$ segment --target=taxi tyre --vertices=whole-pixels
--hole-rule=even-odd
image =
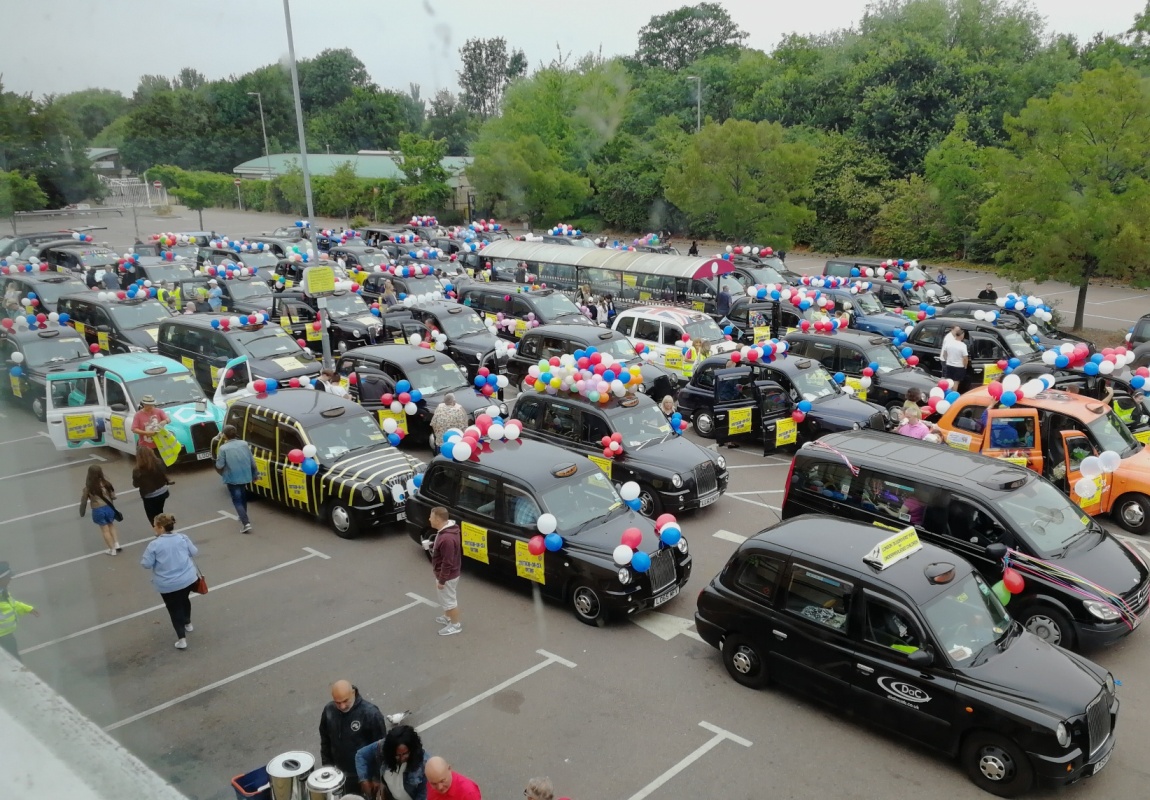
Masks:
[[[1074,650],[1076,646],[1076,634],[1073,623],[1063,611],[1047,603],[1037,601],[1023,606],[1016,615],[1011,614],[1022,623],[1023,627],[1049,644],[1058,646],[1068,650]]]
[[[339,537],[345,539],[354,539],[360,534],[360,525],[355,515],[349,507],[337,501],[332,501],[324,508],[324,517],[326,522]]]
[[[730,676],[740,685],[754,689],[762,689],[770,683],[770,677],[767,670],[765,659],[749,638],[736,634],[728,634],[722,642],[722,654],[723,662]]]
[[[1016,797],[1030,790],[1034,782],[1034,769],[1026,753],[1012,740],[987,731],[973,731],[967,735],[963,743],[960,759],[972,782],[982,790],[1001,797]]]
[[[642,504],[638,512],[644,516],[653,519],[657,518],[663,511],[663,503],[658,493],[649,484],[640,484],[640,492],[638,498]]]
[[[38,421],[42,422],[46,422],[46,398],[41,396],[35,396],[31,402],[31,410]]]
[[[1150,533],[1150,498],[1142,494],[1133,493],[1124,495],[1113,506],[1112,515],[1123,528],[1133,534],[1144,535]]]
[[[597,627],[605,627],[611,614],[604,606],[599,592],[583,578],[575,578],[570,585],[568,593],[568,601],[575,616],[582,623]]]
[[[888,420],[896,427],[902,418],[903,402],[896,399],[889,402],[886,406]]]
[[[716,435],[715,430],[714,416],[712,411],[705,409],[700,409],[694,415],[692,421],[692,426],[695,433],[704,438],[710,439],[714,439]]]

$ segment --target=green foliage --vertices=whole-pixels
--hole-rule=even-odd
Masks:
[[[349,48],[338,49],[326,49],[314,58],[298,61],[297,68],[299,78],[301,103],[306,115],[336,106],[351,98],[356,89],[377,92],[375,84],[371,82],[365,66]]]
[[[668,166],[677,160],[688,142],[675,117],[665,117],[657,123],[645,139],[620,133],[603,148],[588,169],[595,192],[595,206],[605,224],[619,230],[638,231],[678,227],[678,211],[663,198],[663,182]]]
[[[337,165],[332,175],[315,188],[323,191],[314,193],[317,204],[326,207],[335,207],[340,209],[340,215],[346,220],[350,219],[352,207],[357,204],[362,186],[360,181],[351,162],[346,161]]]
[[[446,143],[442,140],[421,137],[414,134],[406,133],[400,137],[400,148],[402,155],[399,166],[404,175],[399,195],[405,213],[417,214],[444,207],[452,197],[452,190],[447,182],[449,175],[441,163],[446,154]]]
[[[129,118],[126,114],[115,119],[96,134],[90,142],[91,147],[108,147],[121,148],[124,140],[130,132]]]
[[[820,137],[816,144],[819,156],[813,174],[809,207],[815,212],[817,221],[810,221],[800,229],[798,238],[817,249],[838,253],[859,253],[871,251],[871,235],[879,212],[886,198],[883,187],[892,177],[891,165],[864,144],[849,136],[835,133]]]
[[[987,179],[985,150],[966,138],[969,130],[966,117],[960,114],[953,129],[941,143],[927,154],[925,161],[925,179],[932,189],[932,201],[937,204],[938,224],[928,248],[919,250],[921,254],[951,256],[967,260],[971,247],[978,248],[980,244],[976,237],[979,209],[989,196]]]
[[[665,14],[653,16],[645,27],[640,29],[636,60],[643,65],[674,71],[682,69],[705,56],[737,49],[749,36],[734,23],[726,9],[718,3],[703,2],[693,6],[684,6]]]
[[[462,67],[457,73],[461,90],[461,100],[467,109],[482,119],[486,119],[499,113],[503,94],[509,83],[525,75],[527,68],[526,57],[522,50],[508,52],[506,39],[500,37],[486,38],[469,38],[459,50]]]
[[[804,204],[810,199],[810,184],[817,159],[816,149],[805,143],[785,142],[783,127],[775,123],[728,120],[721,125],[708,125],[692,138],[679,161],[668,169],[665,179],[666,197],[686,214],[695,233],[712,233],[737,239],[762,241],[781,248],[790,247],[796,229],[815,216]]]
[[[52,102],[61,112],[68,116],[79,131],[84,141],[90,142],[106,128],[128,111],[129,101],[120,92],[106,89],[86,89],[53,98]]]
[[[326,148],[339,153],[354,153],[362,149],[393,149],[397,147],[400,133],[405,129],[406,105],[403,96],[391,91],[380,92],[356,87],[352,89],[349,95],[332,107],[307,117],[307,138],[310,146],[321,152]]]
[[[449,90],[441,89],[431,101],[424,128],[425,135],[445,141],[446,154],[450,156],[463,156],[467,154],[468,146],[474,139],[478,129],[478,120],[472,116],[464,104]]]
[[[564,168],[558,154],[537,135],[521,135],[510,141],[486,136],[482,133],[473,148],[475,160],[468,170],[468,176],[479,195],[481,207],[490,209],[496,217],[511,219],[526,219],[536,226],[569,218],[590,197],[590,186],[587,178],[575,171]]]
[[[43,209],[47,206],[48,198],[34,178],[23,176],[16,170],[5,172],[0,172],[0,217],[10,216],[17,211],[31,211]]]
[[[1096,275],[1139,280],[1150,275],[1150,168],[1150,89],[1134,70],[1116,65],[1108,69],[1089,71],[1080,81],[1061,87],[1049,99],[1033,98],[1019,114],[1006,119],[1010,148],[996,158],[992,197],[981,208],[982,233],[998,248],[997,256],[1016,276],[1040,280],[1059,279],[1080,287],[1073,327],[1082,326],[1087,286]]]
[[[880,252],[925,254],[937,251],[936,241],[942,215],[933,190],[921,175],[912,174],[908,178],[893,180],[884,185],[884,193],[888,199],[879,212],[871,242],[872,249]]]

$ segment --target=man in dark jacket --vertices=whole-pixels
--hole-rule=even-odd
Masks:
[[[323,765],[332,765],[341,770],[350,782],[356,775],[356,754],[359,749],[382,738],[386,732],[385,720],[377,706],[361,697],[356,687],[346,680],[340,680],[332,685],[332,701],[326,705],[323,711],[319,728],[321,744],[321,761]]]
[[[446,508],[438,506],[432,509],[429,516],[430,525],[436,530],[437,534],[431,547],[433,571],[436,579],[439,603],[444,608],[444,614],[435,620],[445,626],[438,632],[442,636],[451,635],[461,632],[461,625],[457,600],[457,586],[461,572],[462,552],[460,527],[450,519]]]

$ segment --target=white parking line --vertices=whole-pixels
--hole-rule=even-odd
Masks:
[[[769,509],[777,513],[781,513],[781,509],[749,498],[727,493],[727,496],[729,496],[736,500],[752,504]]]
[[[701,721],[699,725],[715,734],[712,738],[682,759],[638,792],[631,796],[628,800],[643,800],[649,796],[690,765],[725,740],[729,740],[748,748],[752,746],[753,742],[716,726],[705,721]]]
[[[421,733],[441,722],[522,680],[554,663],[557,663],[572,669],[576,667],[575,663],[544,650],[540,649],[535,652],[545,657],[544,661],[524,671],[481,693],[424,723],[416,728],[417,732]]]
[[[761,468],[766,467],[786,467],[790,465],[791,461],[771,461],[764,459],[763,463],[758,464],[740,465],[732,465],[728,464],[727,470],[736,469]]]
[[[33,470],[29,470],[16,474],[4,476],[0,476],[0,481],[23,477],[29,475],[48,471],[52,471],[93,461],[105,462],[106,458],[93,454],[84,458],[62,464],[52,466]]]
[[[0,520],[0,526],[30,519],[40,516],[66,510],[78,510],[78,503],[73,502],[63,506],[47,509],[17,517],[4,520]],[[139,494],[134,492],[118,498],[116,502],[121,505],[139,498]]]
[[[341,637],[370,626],[419,605],[430,604],[425,598],[417,598],[411,602],[363,622],[340,631],[267,661],[217,681],[114,723],[104,729],[109,732],[172,707],[193,698],[226,685],[247,676],[329,643]]]
[[[746,541],[747,537],[737,533],[723,529],[720,529],[713,534],[713,537],[740,544]]]
[[[20,650],[20,656],[67,641],[164,608],[163,603],[116,618],[68,635]],[[323,555],[310,548],[304,548],[309,551],[307,555],[219,584],[209,587],[212,594],[222,589],[293,565]],[[195,599],[201,596],[192,594],[191,598]]]
[[[762,494],[783,493],[784,489],[777,489],[773,490],[760,490],[741,492],[727,492],[726,494],[733,496],[741,496]]]
[[[5,445],[35,440],[40,440],[42,436],[45,436],[45,434],[38,434],[33,436],[4,441],[0,441],[0,445]]]
[[[23,577],[81,561],[90,558],[104,556],[107,551],[98,551],[26,571],[15,575],[14,579]],[[229,517],[223,512],[219,512],[218,517],[190,525],[181,527],[181,532],[213,524]],[[130,547],[135,545],[152,541],[156,537],[154,535],[123,544],[122,547]]]

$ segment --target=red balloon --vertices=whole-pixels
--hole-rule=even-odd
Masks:
[[[480,391],[483,396],[487,397],[491,397],[495,392],[494,388],[489,385],[484,385]]]
[[[639,549],[642,542],[642,531],[638,528],[632,527],[625,530],[621,537],[621,543],[635,550]]]
[[[608,447],[603,450],[604,457],[610,459],[614,458],[615,452]]]
[[[1007,360],[998,360],[997,363],[998,368],[1005,371],[1009,365]]]
[[[549,364],[554,367],[560,366],[561,362],[558,357],[553,356],[549,360]]]
[[[292,388],[300,388],[300,383],[299,378],[294,378],[294,377],[289,380],[289,386]]]
[[[485,367],[481,367],[478,371],[478,375],[486,377],[490,374],[489,368]]]
[[[357,373],[353,373],[349,374],[348,379],[349,385],[357,385],[358,381]]]
[[[920,361],[919,357],[917,355],[913,355],[907,358],[907,363],[911,366],[917,366]]]
[[[622,441],[622,434],[619,432],[615,432],[611,434],[610,438],[612,442],[616,442],[621,443]]]
[[[493,422],[493,420],[491,416],[487,414],[481,414],[475,419],[475,424],[483,434],[486,434]]]
[[[807,320],[802,320],[800,324],[801,330],[805,332],[809,331],[811,323]]]
[[[318,320],[312,323],[312,331],[319,331],[323,328],[321,322]]]
[[[609,448],[611,443],[610,436],[603,436],[601,439],[601,446],[605,448]]]
[[[306,340],[301,338],[296,340],[297,344],[302,348],[307,348],[307,344]]]
[[[797,410],[792,413],[792,418],[794,422],[799,423],[803,422],[805,419],[805,413],[801,411]]]
[[[1004,389],[1000,382],[995,381],[987,385],[987,391],[991,398],[997,400],[1002,396]]]
[[[729,357],[733,364],[737,364],[741,361],[742,357],[740,352],[736,351],[730,353]]]
[[[590,367],[591,363],[590,359],[587,357],[583,357],[577,360],[577,364],[580,369],[586,369]]]
[[[754,349],[750,349],[747,354],[747,360],[752,363],[758,361],[758,351]]]
[[[253,382],[253,389],[258,393],[264,393],[266,390],[266,382],[261,379]]]
[[[600,353],[596,352],[589,355],[590,363],[596,365],[600,364],[602,357]]]
[[[673,514],[665,513],[656,518],[655,527],[656,531],[660,531],[666,524],[674,523],[676,519]]]
[[[531,554],[537,556],[542,554],[545,550],[545,543],[543,535],[535,535],[530,538],[528,542],[528,549]]]
[[[89,346],[90,352],[94,354],[99,352],[100,348],[98,344],[94,343]]]
[[[381,396],[381,403],[386,406],[390,406],[394,400],[394,397],[392,393],[386,393]]]
[[[398,400],[401,404],[405,405],[411,401],[410,393],[406,392],[401,392],[398,396]]]
[[[1012,568],[1005,568],[1003,575],[1003,583],[1007,590],[1012,594],[1017,594],[1024,590],[1025,582],[1020,573]]]
[[[305,458],[303,451],[299,449],[292,449],[288,455],[289,462],[296,464],[301,464]]]

